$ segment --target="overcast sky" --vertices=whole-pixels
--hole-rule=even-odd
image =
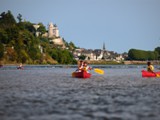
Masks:
[[[47,27],[48,23],[52,22],[58,26],[61,37],[62,37],[68,42],[72,41],[77,46],[82,48],[93,49],[102,49],[104,42],[106,46],[106,49],[110,51],[114,51],[119,53],[128,52],[128,50],[132,48],[146,50],[153,50],[160,45],[160,0],[0,0],[0,13],[10,10],[15,17],[16,18],[19,13],[22,14],[22,18],[33,23],[37,23],[41,22]]]

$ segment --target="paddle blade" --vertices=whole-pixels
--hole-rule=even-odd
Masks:
[[[160,74],[156,74],[156,77],[160,77]]]
[[[72,77],[75,77],[75,72],[73,72],[72,75]]]
[[[95,68],[94,71],[95,72],[99,74],[104,74],[104,71],[100,69]]]

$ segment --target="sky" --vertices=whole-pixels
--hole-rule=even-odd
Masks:
[[[72,41],[75,45],[81,48],[92,49],[102,49],[104,42],[105,44],[106,50],[113,51],[119,53],[128,52],[129,49],[134,48],[134,49],[149,50],[153,51],[156,47],[160,46],[160,0],[13,0],[11,3],[11,0],[0,0],[0,13],[10,10],[16,19],[19,12],[22,16],[22,18],[33,23],[37,23],[42,22],[46,27],[51,22],[57,25],[59,29],[60,36],[68,42]]]

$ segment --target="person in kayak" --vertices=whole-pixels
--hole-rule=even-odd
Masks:
[[[152,62],[147,62],[148,67],[147,68],[148,73],[149,72],[153,72],[154,70],[154,66],[150,63]]]
[[[21,69],[22,71],[23,67],[22,63],[20,63],[20,64],[17,68],[17,69]]]
[[[83,68],[83,63],[85,63],[81,60],[79,61],[78,70],[77,68],[76,72],[81,72]]]
[[[89,65],[88,67],[88,63],[86,62],[84,62],[83,69],[85,71],[88,73],[90,72],[87,70],[92,70],[92,69]]]

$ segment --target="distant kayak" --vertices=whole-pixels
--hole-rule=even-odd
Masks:
[[[21,67],[17,67],[17,69],[19,69],[23,70],[25,68]]]
[[[2,68],[4,66],[0,64],[0,68]]]
[[[91,74],[86,72],[87,71],[84,71],[80,72],[74,72],[72,73],[72,77],[79,78],[90,78],[91,76]]]
[[[160,77],[160,71],[158,72],[154,72],[154,73],[146,71],[147,70],[143,70],[141,71],[142,73],[142,77]]]

